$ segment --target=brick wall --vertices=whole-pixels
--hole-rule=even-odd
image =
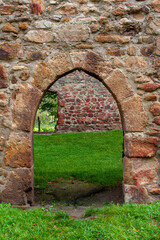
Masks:
[[[57,132],[65,132],[94,131],[102,131],[116,129],[121,129],[121,120],[118,108],[116,103],[110,92],[107,89],[100,81],[90,76],[82,71],[77,70],[60,79],[56,82],[53,85],[49,90],[58,93],[58,121],[56,127]]]

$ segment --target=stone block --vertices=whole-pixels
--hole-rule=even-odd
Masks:
[[[117,101],[120,102],[126,98],[132,96],[133,96],[133,92],[130,87],[128,83],[125,75],[119,70],[115,70],[110,76],[109,78],[104,80],[105,84],[110,90],[114,96]]]
[[[58,55],[57,55],[49,61],[49,65],[54,72],[57,76],[61,76],[63,74],[68,72],[73,69],[73,67],[70,57],[68,53],[63,53]]]
[[[82,68],[85,58],[86,54],[86,52],[71,52],[70,55],[71,60],[74,68]]]
[[[20,132],[21,133],[14,133],[13,131],[9,137],[9,141],[8,139],[7,144],[5,154],[5,165],[13,168],[20,167],[31,167],[32,165],[32,154],[31,145],[32,147],[31,138],[30,140],[31,136],[29,134]]]
[[[123,176],[124,182],[125,184],[136,185],[146,185],[156,183],[158,179],[158,174],[159,164],[157,159],[153,157],[154,158],[129,158],[125,157],[124,159]]]
[[[14,129],[18,129],[24,131],[32,131],[34,126],[34,118],[38,107],[42,96],[42,92],[35,87],[28,83],[24,83],[19,85],[18,85],[17,89],[13,92],[12,96],[13,102],[13,111],[12,109],[13,117],[13,127]]]
[[[18,56],[18,52],[19,52],[21,45],[18,43],[0,43],[0,59],[6,60],[14,58]]]
[[[12,32],[16,34],[18,33],[18,31],[12,24],[8,23],[7,23],[2,27],[2,31],[5,32]]]
[[[113,71],[113,68],[111,64],[107,61],[106,61],[99,56],[100,55],[93,53],[95,52],[88,51],[86,55],[85,60],[83,65],[83,69],[84,69],[88,72],[92,74],[96,75],[96,76],[101,78],[104,79],[108,76],[109,73]]]
[[[20,205],[32,204],[33,202],[33,191],[32,174],[30,169],[24,168],[19,168],[14,171],[11,171],[8,178],[4,189],[0,195],[0,201],[13,204]]]
[[[96,37],[95,36],[94,40],[102,43],[119,43],[123,44],[131,42],[130,41],[130,37],[124,37],[119,35],[113,34],[107,34],[101,33]]]
[[[0,89],[5,88],[9,87],[8,86],[8,82],[9,84],[8,79],[8,75],[6,73],[3,65],[0,65]]]
[[[41,62],[37,65],[36,66],[34,70],[32,83],[36,86],[41,90],[43,91],[47,90],[47,89],[55,80],[55,74],[49,67],[45,62]]]
[[[155,124],[160,125],[160,117],[156,117],[153,121]]]
[[[38,43],[43,43],[52,42],[53,40],[53,36],[51,32],[43,30],[30,30],[25,36],[24,38],[26,42],[27,41]]]
[[[124,184],[125,201],[125,203],[134,203],[141,204],[148,203],[149,201],[149,197],[147,189],[144,187],[137,186]]]
[[[125,138],[124,141],[124,146],[125,146],[124,150],[125,156],[130,157],[151,157],[155,156],[158,149],[158,142],[157,138]]]
[[[138,96],[136,96],[126,100],[121,103],[121,110],[123,115],[124,121],[124,130],[127,131],[143,132],[145,129],[148,123],[148,117],[146,112],[143,106],[141,98]]]
[[[156,90],[156,89],[160,88],[160,84],[156,83],[143,83],[145,84],[140,84],[136,87],[139,89],[143,90],[147,92],[151,92]]]
[[[131,56],[126,58],[125,59],[125,64],[126,68],[136,69],[146,67],[147,65],[147,63],[143,57]]]
[[[149,110],[153,115],[154,116],[160,116],[160,103],[156,102],[157,103],[154,103],[150,106]]]
[[[30,0],[30,5],[31,11],[33,14],[40,15],[45,9],[45,4],[44,0]]]

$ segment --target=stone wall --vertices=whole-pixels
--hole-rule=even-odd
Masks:
[[[102,81],[113,95],[120,109],[124,134],[124,194],[126,202],[132,202],[145,203],[151,201],[156,201],[160,199],[159,167],[160,153],[159,147],[160,133],[160,18],[160,7],[159,0],[74,0],[70,1],[56,0],[0,0],[0,35],[1,39],[0,46],[0,166],[0,201],[21,204],[33,203],[33,157],[32,134],[36,112],[43,95],[56,80],[74,70],[80,69]]]
[[[56,132],[69,132],[92,131],[103,131],[117,129],[122,129],[120,116],[118,108],[116,103],[114,99],[105,86],[101,82],[85,73],[82,71],[76,71],[71,73],[66,76],[59,79],[48,91],[56,92],[58,97],[58,119],[56,127]]]

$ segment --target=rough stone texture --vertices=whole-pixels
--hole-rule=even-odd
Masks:
[[[124,186],[125,198],[125,202],[128,203],[139,203],[137,204],[148,203],[149,201],[149,196],[146,188],[144,187],[137,186],[131,185],[126,185]]]
[[[31,167],[32,165],[31,144],[30,136],[28,134],[22,133],[12,133],[10,136],[8,141],[7,144],[5,155],[5,165],[11,167],[15,168],[18,167]]]
[[[128,84],[127,80],[124,74],[119,70],[115,70],[108,79],[105,80],[106,87],[107,86],[108,86],[112,93],[116,98],[117,101],[120,102],[126,98],[132,96],[133,96],[133,92]]]
[[[14,171],[13,171],[10,173],[4,188],[0,197],[0,201],[3,201],[7,203],[22,205],[29,204],[27,203],[32,204],[33,202],[33,196],[32,189],[33,191],[32,181],[32,177],[30,169],[24,168],[18,168]]]
[[[0,5],[0,23],[1,31],[0,58],[3,62],[0,66],[0,140],[3,133],[0,145],[0,165],[5,166],[6,141],[13,132],[25,131],[31,134],[37,108],[43,94],[59,78],[75,70],[82,70],[103,82],[108,89],[110,89],[118,103],[122,119],[124,133],[128,138],[135,139],[151,137],[160,137],[159,125],[160,107],[160,90],[159,86],[160,82],[160,18],[159,14],[160,5],[159,0],[139,0],[135,1],[127,0],[106,0],[102,1],[96,0],[51,1],[37,0],[1,0]],[[159,189],[158,181],[155,177],[148,179],[148,166],[142,158],[142,166],[140,171],[136,170],[137,177],[133,185],[126,185],[124,189],[125,200],[131,202],[140,202],[156,201],[160,199],[160,195],[154,195],[158,190],[151,189]],[[11,167],[6,166],[5,177],[0,177],[0,200],[21,204],[27,202],[23,183],[16,182],[16,188],[8,190],[8,187],[14,185],[15,179],[21,179],[23,169],[15,167],[15,171],[11,173]],[[30,166],[25,172],[27,181],[32,185],[33,175]],[[155,145],[148,142],[150,153],[155,152]],[[138,181],[143,182],[142,172],[145,171],[144,186],[137,186]],[[160,154],[160,143],[158,143],[156,156],[159,162]],[[27,199],[33,200],[33,189],[31,189],[30,195]],[[136,156],[139,146],[138,144],[132,155]],[[146,182],[156,181],[153,185]]]
[[[127,158],[125,157],[124,161],[123,172],[124,182],[125,184],[136,185],[146,185],[156,183],[158,178],[158,172],[159,164],[157,159],[155,158],[146,158]]]
[[[28,32],[25,36],[25,40],[28,41],[34,42],[37,43],[42,43],[51,42],[53,40],[53,36],[51,32],[49,32],[42,30],[32,30]]]
[[[6,73],[3,65],[0,65],[0,89],[5,88],[9,87],[8,86],[8,77]]]
[[[0,59],[7,60],[7,59],[11,59],[17,57],[18,53],[18,50],[19,52],[21,46],[20,45],[19,43],[0,43]]]
[[[40,63],[36,66],[34,71],[32,83],[36,86],[41,90],[42,90],[42,91],[47,89],[51,83],[53,83],[55,79],[55,75],[54,73],[48,66],[45,62],[42,62]]]
[[[122,102],[121,105],[122,110],[124,119],[125,130],[128,131],[143,132],[145,129],[148,123],[148,119],[147,114],[144,108],[143,107],[142,102],[140,97],[136,96]]]
[[[124,145],[125,143],[125,156],[132,157],[151,157],[155,156],[157,149],[158,145],[158,141],[157,138],[137,138],[133,139],[125,138]]]
[[[31,85],[27,83],[26,83],[19,85],[12,95],[13,103],[13,128],[16,129],[27,131],[32,131],[34,123],[34,119],[35,113],[38,107],[42,96],[42,92],[36,88],[35,88]]]
[[[103,131],[115,129],[121,129],[121,120],[116,102],[112,96],[106,88],[101,82],[94,78],[88,75],[81,71],[76,71],[71,73],[55,82],[49,90],[57,94],[58,98],[58,121],[56,127],[56,132],[65,132],[94,131]]]

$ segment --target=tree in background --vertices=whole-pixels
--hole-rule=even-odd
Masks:
[[[42,99],[41,104],[40,102],[39,108],[37,112],[36,119],[36,123],[38,120],[38,130],[40,133],[41,129],[41,123],[51,124],[55,124],[55,123],[57,120],[57,94],[52,92],[48,92],[50,91],[46,92]]]

